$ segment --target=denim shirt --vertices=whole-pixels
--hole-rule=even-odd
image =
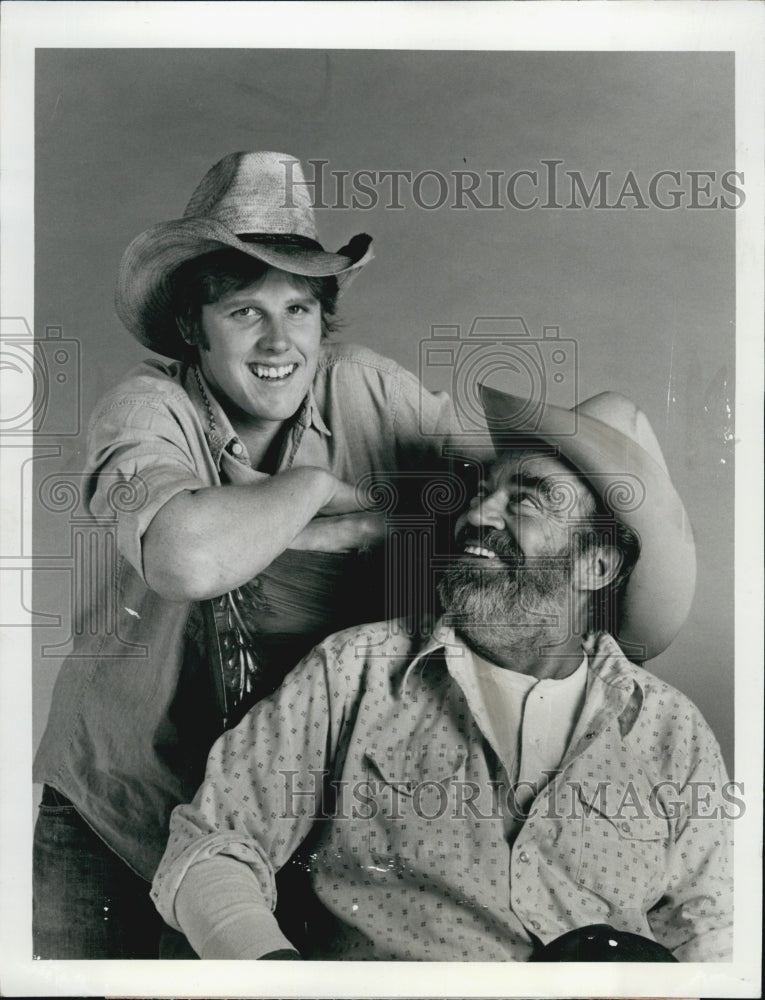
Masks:
[[[147,359],[101,399],[90,420],[84,483],[85,502],[95,523],[116,523],[116,551],[113,572],[98,575],[94,586],[81,595],[83,621],[95,621],[94,613],[112,603],[117,610],[115,629],[80,630],[56,680],[48,722],[35,761],[34,781],[48,783],[67,796],[105,843],[142,876],[150,880],[163,852],[171,808],[192,796],[202,778],[208,750],[220,731],[205,663],[192,653],[186,633],[193,604],[163,599],[147,586],[143,570],[142,537],[156,512],[177,493],[227,483],[244,484],[265,476],[250,467],[246,450],[209,388],[204,399],[192,367]],[[316,465],[353,484],[369,473],[400,469],[422,469],[438,459],[452,419],[449,397],[422,390],[417,379],[394,362],[363,348],[345,344],[324,344],[312,388],[289,430],[278,468]],[[278,595],[291,578],[293,553],[287,552],[273,563],[270,584],[275,594],[272,631],[309,631],[313,641],[336,629],[335,620],[296,622],[278,611]]]
[[[516,809],[512,764],[492,742],[488,716],[469,656],[451,631],[440,627],[422,649],[393,622],[355,628],[325,640],[289,674],[282,686],[213,746],[204,782],[193,802],[174,812],[167,850],[154,881],[153,896],[164,919],[179,928],[174,902],[186,876],[194,885],[194,868],[220,856],[238,861],[251,889],[248,959],[289,945],[271,913],[276,903],[276,874],[290,860],[307,878],[304,902],[290,901],[313,919],[307,941],[294,941],[307,959],[526,961],[537,939],[545,944],[574,928],[600,922],[657,940],[683,961],[730,960],[732,917],[731,803],[726,800],[726,774],[716,740],[695,706],[679,692],[626,659],[612,637],[601,632],[584,642],[588,673],[584,705],[557,770],[542,779],[529,807]],[[215,921],[216,903],[208,877],[205,898],[192,901],[194,919]],[[230,921],[222,935],[235,933]]]

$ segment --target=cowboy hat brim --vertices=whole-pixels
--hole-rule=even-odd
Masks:
[[[571,410],[547,404],[535,412],[533,430],[526,419],[515,420],[515,415],[527,415],[529,401],[482,385],[479,390],[496,453],[514,446],[529,446],[535,439],[557,448],[558,453],[579,471],[615,517],[637,533],[641,545],[640,556],[630,576],[623,598],[617,639],[631,660],[653,659],[670,645],[688,616],[695,590],[696,568],[695,544],[689,518],[664,465],[625,433],[587,412],[587,402]],[[595,400],[607,397],[628,402],[613,392]]]
[[[214,250],[235,249],[272,267],[303,277],[336,277],[341,290],[345,290],[350,281],[374,256],[370,237],[360,233],[337,253],[291,244],[288,236],[282,244],[274,235],[261,242],[255,236],[242,239],[217,220],[201,218],[185,218],[155,225],[134,239],[125,251],[119,268],[115,302],[118,315],[127,328],[142,344],[168,357],[179,358],[185,353],[185,346],[170,308],[170,278],[177,268],[187,261]]]

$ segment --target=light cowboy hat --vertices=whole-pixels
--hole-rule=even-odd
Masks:
[[[116,309],[124,325],[142,344],[166,356],[180,358],[186,348],[171,311],[171,275],[184,262],[211,251],[233,248],[276,268],[305,277],[336,276],[341,287],[373,257],[370,237],[360,233],[336,253],[325,251],[318,240],[311,199],[299,160],[283,153],[266,152],[235,152],[224,157],[209,170],[193,193],[182,218],[157,224],[136,237],[125,251],[117,274]]]
[[[584,401],[571,410],[551,405],[539,407],[529,424],[529,401],[482,385],[479,392],[496,452],[514,446],[527,447],[537,441],[556,447],[558,453],[580,472],[613,515],[640,536],[640,554],[623,594],[617,639],[631,659],[646,660],[655,657],[670,645],[688,616],[695,589],[696,563],[694,539],[686,510],[672,483],[658,442],[645,414],[633,402],[616,392],[605,392]]]

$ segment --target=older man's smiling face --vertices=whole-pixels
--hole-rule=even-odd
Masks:
[[[529,559],[556,556],[569,544],[571,529],[586,523],[595,508],[595,500],[584,480],[568,465],[554,456],[536,452],[515,451],[507,453],[493,465],[488,479],[466,513],[457,522],[455,534],[457,542],[455,553],[468,558],[484,560],[507,557]]]
[[[439,587],[445,610],[457,628],[479,648],[490,640],[515,643],[531,649],[552,631],[565,626],[572,589],[572,567],[578,548],[572,544],[572,529],[584,528],[595,508],[595,499],[585,482],[565,463],[551,455],[534,452],[509,452],[496,462],[482,491],[456,525],[453,561]]]

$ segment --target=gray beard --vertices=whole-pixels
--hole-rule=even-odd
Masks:
[[[505,563],[492,564],[487,560],[486,568],[467,565],[459,559],[455,560],[439,582],[438,589],[447,622],[478,652],[490,653],[496,650],[526,652],[538,651],[566,640],[572,619],[569,606],[573,595],[570,584],[570,561],[566,552],[539,565],[512,566]]]

